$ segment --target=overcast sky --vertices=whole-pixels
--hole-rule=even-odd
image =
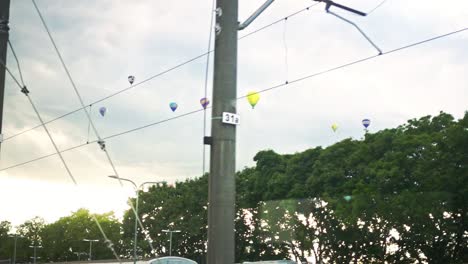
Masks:
[[[259,150],[272,149],[280,153],[294,153],[318,146],[327,146],[345,138],[361,139],[363,135],[361,120],[366,117],[372,119],[371,132],[395,127],[410,119],[445,111],[459,119],[468,108],[468,31],[368,61],[264,93],[254,110],[244,98],[236,103],[242,120],[237,130],[237,169],[254,165],[253,158]],[[133,74],[138,82],[207,51],[211,10],[211,1],[183,1],[137,0],[130,1],[90,0],[74,1],[36,0],[86,104],[128,87],[127,76]],[[251,90],[260,90],[376,54],[376,50],[350,25],[324,12],[322,3],[309,10],[239,41],[238,60],[238,96],[244,95]],[[0,172],[0,220],[8,220],[17,225],[37,215],[51,222],[83,206],[97,213],[113,210],[120,215],[132,193],[131,186],[122,187],[108,176],[114,173],[97,143],[83,147],[63,154],[78,183],[78,188],[74,187],[57,155],[19,167]],[[107,140],[108,149],[121,177],[132,179],[137,183],[164,180],[172,182],[199,176],[202,172],[203,111],[192,115]],[[201,108],[198,100],[204,96],[204,80],[206,56],[178,69],[93,106],[91,114],[100,134],[104,137]],[[20,61],[26,84],[45,121],[79,108],[80,104],[62,68],[31,1],[17,0],[11,2],[10,37]],[[433,0],[389,0],[367,18],[336,11],[357,23],[382,50],[386,51],[468,26],[468,1],[452,0],[450,4]],[[3,168],[55,152],[43,128],[39,128],[2,143],[1,164]],[[4,136],[8,137],[38,124],[38,120],[25,97],[8,76],[4,108]],[[61,150],[87,142],[88,121],[82,111],[47,125]],[[242,36],[272,22],[313,4],[310,0],[278,0],[247,29],[238,34]],[[247,18],[265,0],[241,0],[239,20]],[[364,11],[372,10],[381,0],[345,0],[345,4]],[[7,64],[17,76],[17,67],[10,52]],[[98,109],[103,105],[109,110],[104,118],[99,115]],[[180,105],[174,114],[169,108],[169,103],[174,101]],[[334,122],[340,126],[335,134],[330,128]],[[211,98],[212,71],[210,71],[209,88]]]

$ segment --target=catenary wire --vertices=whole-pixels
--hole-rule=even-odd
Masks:
[[[23,78],[21,77],[21,80],[22,84],[20,83],[3,61],[0,61],[1,66],[5,68],[5,69],[16,84],[20,89],[20,91],[24,87],[25,87]],[[20,77],[21,75],[22,76],[19,62],[17,58],[16,53],[12,52],[17,63],[19,73],[20,71]],[[36,112],[36,114],[38,114],[37,109],[33,103],[30,97],[28,96],[29,101],[33,107]],[[50,134],[45,126],[44,127],[49,137],[53,143],[54,147],[56,147],[55,143],[51,137]],[[62,157],[60,151],[56,148],[57,152],[50,155],[45,156],[47,157],[52,156],[56,154],[59,154],[61,158]],[[10,47],[13,52],[13,47],[11,43],[9,42]],[[46,157],[43,157],[42,157],[38,159],[34,159],[33,161],[39,160]],[[71,177],[73,182],[76,182],[73,176]],[[68,166],[65,165],[68,172]]]
[[[376,6],[374,8],[367,12],[367,16],[368,15],[372,13],[383,5],[387,0],[384,0],[382,1]]]
[[[58,56],[70,82],[71,83],[76,95],[80,101],[81,107],[85,112],[90,125],[98,139],[97,142],[105,154],[109,163],[113,170],[115,175],[119,181],[120,184],[123,188],[123,184],[121,180],[118,172],[111,157],[105,144],[97,130],[86,108],[87,106],[84,105],[82,98],[64,61],[58,48],[48,27],[35,1],[36,0],[31,0],[35,8],[45,29],[50,40]],[[115,257],[121,262],[111,243],[102,229],[100,228],[101,232],[108,244],[109,249],[111,249]],[[129,204],[135,215],[142,230],[145,230],[140,219],[132,202],[130,200]],[[151,242],[148,241],[153,253],[154,248]],[[95,217],[96,224],[100,227],[100,224]]]
[[[287,18],[284,19],[283,37],[284,53],[285,71],[285,77],[286,82],[288,82],[289,76],[289,72],[288,57],[288,53],[287,36],[286,38],[287,30]]]
[[[10,76],[14,79],[20,90],[28,99],[28,100],[47,134],[53,146],[60,158],[62,163],[64,166],[75,187],[79,186],[78,185],[77,181],[66,162],[56,143],[46,125],[44,125],[44,122],[40,114],[29,93],[30,93],[24,84],[24,80],[21,76],[21,80],[23,85],[20,84],[6,65],[3,61],[0,61],[1,65],[6,69]],[[92,216],[100,231],[103,236],[105,241],[114,254],[118,261],[121,262],[119,257],[113,248],[112,243],[108,238],[102,227],[94,214]],[[19,61],[17,58],[16,53],[13,53],[16,61],[17,61],[19,73],[20,71],[21,73]],[[9,43],[11,48],[13,49],[11,43]]]
[[[288,19],[306,11],[311,10],[309,9],[320,4],[320,2],[308,6],[287,16],[286,16],[257,29],[251,32],[246,34],[239,38],[239,40],[243,39],[259,32],[281,22],[286,19]]]
[[[98,143],[105,154],[109,163],[113,170],[115,175],[119,180],[121,187],[123,185],[118,172],[112,160],[103,140],[101,139],[100,135],[95,126],[87,110],[82,98],[74,81],[71,75],[65,62],[62,57],[60,52],[50,31],[44,18],[35,1],[36,0],[31,0],[34,6],[44,27],[58,57],[67,76],[80,103],[82,108],[86,115],[90,125],[93,130],[95,135],[98,139]],[[106,233],[105,233],[96,217],[94,216],[95,221],[99,228],[104,238],[107,243],[108,248],[111,250],[118,261],[121,262],[120,258],[116,252],[111,241],[107,237]],[[135,213],[135,217],[138,218],[134,205],[130,202],[131,207]],[[149,243],[152,249],[153,248],[151,243]],[[61,160],[66,164],[65,160]]]
[[[305,76],[291,81],[273,86],[269,88],[258,91],[258,93],[261,93],[276,89],[290,85],[308,79],[331,72],[358,64],[367,61],[407,49],[426,43],[460,33],[468,30],[468,26],[464,28],[427,39],[407,45],[384,52],[380,55],[375,55],[367,57],[350,62]],[[102,139],[109,139],[125,135],[140,130],[157,125],[158,125],[203,111],[203,109],[198,109],[180,115],[155,122],[142,126],[128,130],[105,137]],[[0,169],[2,171],[25,165],[32,162],[46,158],[57,154],[53,153],[28,161],[9,166],[4,168]],[[64,152],[68,151],[88,145],[85,143],[60,151]],[[245,95],[237,98],[237,100],[242,99],[248,97]],[[93,141],[89,143],[97,142],[98,141]]]
[[[17,66],[21,82],[21,83],[23,87],[25,86],[23,76],[21,69],[20,64],[17,57],[16,52],[14,50],[13,46],[10,41],[9,39],[8,42],[8,43],[14,57],[17,64]],[[10,74],[11,76],[11,73]]]
[[[210,23],[209,32],[208,45],[207,52],[207,56],[205,72],[204,89],[204,96],[205,100],[207,98],[208,90],[208,89],[209,67],[210,63],[211,44],[212,40],[213,24],[214,16],[216,13],[215,7],[216,5],[216,1],[214,0],[212,1]],[[206,157],[206,146],[207,145],[203,144],[202,149],[203,152],[202,157],[202,175],[206,174],[205,173]],[[207,136],[206,135],[206,107],[204,107],[203,126],[203,137]]]

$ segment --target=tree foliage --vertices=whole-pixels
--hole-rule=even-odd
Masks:
[[[381,263],[385,262],[412,263],[463,263],[467,261],[466,251],[468,235],[467,211],[468,191],[468,113],[459,121],[444,112],[434,117],[429,116],[411,120],[407,123],[394,129],[388,129],[371,134],[367,132],[363,140],[346,139],[326,148],[319,147],[290,155],[280,155],[271,150],[261,151],[254,158],[257,166],[239,171],[236,176],[236,262],[288,258],[292,255],[299,262],[311,257],[322,263]],[[199,258],[206,253],[206,223],[207,181],[205,176],[199,179],[178,183],[176,187],[155,188],[143,194],[142,198],[145,208],[142,214],[148,232],[152,234],[157,253],[164,254],[167,246],[162,229],[174,228],[183,230],[179,238],[174,238],[176,254],[191,258]],[[124,228],[129,236],[132,230]],[[132,219],[132,213],[128,211],[127,216]],[[130,226],[131,221],[123,223]]]
[[[16,231],[17,235],[17,254],[16,258],[17,262],[29,262],[33,256],[34,249],[30,246],[36,246],[38,261],[42,262],[57,261],[67,261],[81,259],[88,259],[89,255],[89,242],[82,241],[85,239],[98,239],[99,241],[93,243],[92,250],[92,259],[109,259],[113,258],[113,254],[108,245],[102,238],[102,234],[89,211],[85,209],[80,209],[68,216],[63,217],[51,224],[46,224],[42,218],[36,217],[27,221],[19,226]],[[94,215],[110,241],[114,243],[114,248],[118,253],[120,250],[120,233],[121,225],[112,213]],[[3,244],[3,226],[9,227],[6,232],[11,232],[11,225],[1,222],[0,227],[0,259],[12,259],[14,240],[10,237],[8,243]],[[5,251],[3,245],[7,245]]]

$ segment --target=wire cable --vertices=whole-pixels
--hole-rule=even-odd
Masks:
[[[208,46],[207,51],[208,49],[207,56],[205,73],[204,90],[204,97],[205,99],[209,96],[207,96],[208,90],[208,84],[209,70],[211,47],[212,38],[213,26],[214,15],[216,12],[215,8],[216,4],[215,0],[212,1],[211,14],[209,32]],[[203,151],[202,160],[203,163],[202,168],[202,175],[206,174],[205,173],[206,159],[206,146],[207,145],[203,144],[202,151]],[[206,135],[206,107],[204,107],[203,126],[203,137],[207,136]]]
[[[37,116],[45,130],[49,138],[61,160],[63,164],[75,187],[79,186],[78,185],[76,180],[62,155],[49,131],[45,125],[43,120],[38,110],[30,96],[29,91],[24,84],[24,82],[21,71],[20,64],[12,45],[10,41],[9,43],[12,51],[18,66],[18,69],[20,73],[21,79],[23,85],[22,87],[3,61],[1,62],[2,66],[6,69],[10,75],[15,81],[19,87],[21,92],[26,95]],[[101,232],[108,246],[113,252],[116,257],[120,263],[120,260],[113,247],[112,248],[112,243],[107,237],[105,233],[95,215],[93,215],[93,218]]]
[[[287,18],[285,18],[284,21],[283,36],[284,52],[285,70],[286,82],[288,82],[289,76],[288,56],[288,50],[286,34],[287,32]]]
[[[375,7],[369,11],[368,10],[367,15],[369,15],[382,6],[387,0],[384,0],[382,1]]]
[[[375,55],[363,58],[347,63],[321,71],[284,83],[264,89],[257,93],[261,93],[276,89],[283,87],[315,77],[342,69],[367,61],[404,50],[430,42],[453,35],[463,32],[468,30],[468,26],[464,28],[440,35],[434,37],[410,44],[384,52],[380,55]],[[195,114],[196,113],[203,111],[203,109],[199,109],[176,116],[155,122],[118,133],[105,137],[103,139],[109,139],[122,136],[127,134],[141,130],[146,128],[158,125],[171,121]],[[6,167],[0,169],[0,171],[4,171],[10,169],[18,167],[52,156],[56,155],[56,153],[53,153],[31,160]],[[81,144],[61,151],[62,153],[88,145],[86,144]],[[247,95],[236,98],[239,100],[247,97]],[[97,141],[93,141],[92,143]]]
[[[64,159],[58,148],[58,147],[49,130],[47,127],[48,126],[43,125],[43,127],[47,134],[53,146],[60,158],[68,174],[72,180],[75,185],[77,185],[77,182],[70,169]],[[25,93],[25,94],[28,99],[28,100],[33,108],[36,115],[42,124],[44,123],[44,122],[37,108],[33,102],[29,94],[30,93]]]
[[[199,55],[170,68],[165,70],[126,88],[120,90],[102,98],[95,101],[89,104],[88,106],[99,103],[106,100],[139,86],[154,79],[164,75],[177,69],[201,58],[213,52],[211,49],[210,51]],[[249,33],[239,38],[239,40],[243,39],[266,29],[284,20],[284,19],[293,17],[299,14],[309,10],[320,3],[316,3],[293,13],[283,18],[277,20],[260,28]],[[59,120],[86,108],[79,108],[72,111],[57,117],[45,122],[44,124],[48,124]],[[23,134],[43,126],[40,124],[33,127],[26,129],[11,136],[3,138],[5,142],[6,141]]]
[[[25,86],[23,77],[19,61],[18,60],[17,56],[14,50],[13,46],[10,41],[9,39],[8,42],[8,43],[14,57],[16,61],[19,74],[22,86],[23,87]],[[10,75],[11,77],[11,72]],[[13,75],[12,77],[14,78]]]
[[[277,20],[260,28],[253,31],[239,38],[239,40],[243,39],[266,29],[276,24],[281,22],[286,19],[293,17],[299,14],[309,10],[313,7],[321,3],[319,2],[308,6],[307,7],[293,13]]]
[[[106,155],[107,159],[120,183],[121,186],[124,187],[116,168],[105,145],[105,142],[101,138],[90,116],[90,113],[85,109],[86,107],[75,83],[67,67],[51,33],[44,18],[35,1],[36,0],[31,0],[34,6],[44,27],[57,55],[68,78],[80,103],[82,108],[86,115],[90,125],[93,130],[95,135],[98,139],[98,143]],[[118,261],[121,262],[119,257],[112,245],[112,243],[107,237],[104,231],[100,228],[105,240],[108,244],[108,248],[111,250]],[[138,218],[138,216],[135,209],[133,208],[135,213],[135,217]],[[100,227],[100,225],[96,218],[95,218],[97,225]],[[132,208],[134,207],[132,203],[130,203]],[[41,123],[44,123],[41,118]],[[150,244],[151,248],[152,246],[151,242]],[[64,164],[66,162],[63,160]]]
[[[88,122],[87,137],[87,142],[86,140],[87,144],[89,141],[90,127],[90,122]],[[93,104],[89,105],[89,111],[91,114],[92,110],[92,105]]]
[[[111,158],[105,143],[100,136],[90,116],[90,113],[86,112],[86,107],[75,83],[63,59],[59,50],[43,16],[38,7],[35,0],[31,0],[37,12],[44,27],[61,63],[72,86],[80,102],[81,106],[85,113],[90,125],[98,139],[97,143],[104,152],[110,165],[112,168],[116,177],[119,181],[122,188],[123,186],[122,181],[112,159]],[[108,246],[112,251],[115,257],[121,262],[120,259],[112,245],[112,243],[107,237],[101,228],[102,235],[103,235],[108,243]],[[130,201],[129,203],[137,219],[141,226],[142,230],[145,230],[140,219],[132,202]],[[148,241],[153,252],[154,250],[152,243]],[[96,218],[96,222],[100,227],[100,225]]]
[[[28,99],[32,107],[48,136],[52,144],[56,151],[53,155],[58,154],[61,160],[61,161],[65,168],[75,187],[79,187],[78,186],[76,179],[67,164],[63,156],[51,134],[44,122],[39,112],[30,95],[28,90],[25,85],[21,86],[21,85],[14,76],[3,61],[0,61],[1,65],[5,68],[12,78],[14,79],[20,90]],[[119,257],[113,247],[111,241],[107,237],[107,236],[95,215],[92,215],[95,222],[96,223],[108,246],[112,251],[119,262],[121,262]],[[15,52],[13,53],[16,60],[18,64],[18,68],[21,73],[19,65],[20,65]],[[24,82],[22,76],[21,78],[24,85]],[[9,47],[12,47],[11,42]]]

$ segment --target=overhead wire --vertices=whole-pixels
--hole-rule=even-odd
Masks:
[[[253,31],[246,34],[239,38],[239,40],[243,39],[266,29],[276,24],[281,22],[286,19],[293,17],[299,14],[309,10],[313,7],[321,3],[319,2],[308,6],[293,13],[268,24]]]
[[[382,6],[387,0],[384,0],[382,1],[376,6],[365,14],[369,15]]]
[[[21,76],[22,85],[20,84],[11,72],[3,61],[1,61],[2,66],[6,69],[10,76],[14,79],[20,90],[28,99],[28,100],[47,134],[56,152],[55,154],[59,155],[60,159],[73,183],[76,188],[78,185],[77,181],[63,157],[62,152],[59,150],[57,145],[50,132],[44,122],[40,114],[29,93],[30,93],[24,83],[24,78],[23,80],[20,64],[11,42],[9,40],[9,44],[13,54],[18,66],[19,75]],[[118,261],[120,262],[120,258],[114,249],[111,242],[108,238],[106,234],[95,215],[91,214],[93,219],[97,225],[106,242],[108,246],[111,250]]]
[[[440,39],[463,32],[468,30],[468,26],[467,27],[440,35],[417,42],[399,47],[382,53],[381,55],[374,55],[366,57],[321,71],[287,82],[283,83],[258,91],[257,93],[261,93],[280,88],[315,77],[342,69],[377,58],[378,58],[407,49]],[[195,114],[204,110],[202,109],[198,109],[180,115],[154,122],[138,127],[111,135],[103,138],[105,140],[118,137],[144,129],[150,127],[162,124],[171,121]],[[32,162],[56,155],[56,153],[53,153],[31,160],[0,169],[2,171],[25,165]],[[61,151],[62,153],[88,145],[86,144],[81,144]],[[248,97],[246,95],[235,98],[238,100]]]
[[[98,139],[97,143],[98,143],[101,149],[105,154],[109,163],[112,168],[117,179],[119,179],[120,184],[123,188],[123,184],[120,178],[119,174],[109,153],[106,147],[105,143],[101,138],[99,133],[95,126],[95,125],[90,116],[90,113],[85,109],[86,107],[76,85],[60,52],[51,33],[43,16],[35,1],[36,0],[31,0],[35,8],[51,42],[57,55],[66,74],[80,103],[82,108],[86,115],[90,125],[95,135]],[[106,242],[108,247],[113,253],[117,260],[121,263],[120,258],[116,252],[111,241],[110,241],[105,233],[96,217],[94,216],[95,221],[99,228]],[[136,218],[141,221],[139,218],[132,202],[128,203],[130,204],[135,214]],[[63,163],[66,165],[66,161],[62,158]],[[151,243],[149,243],[152,249],[154,250]],[[57,150],[58,152],[58,148],[54,145]],[[77,185],[76,180],[74,185]],[[45,124],[43,128],[46,128]],[[71,176],[71,172],[69,171],[69,172]]]
[[[19,74],[21,82],[21,85],[24,86],[25,86],[23,77],[19,61],[18,60],[17,56],[12,44],[11,44],[10,40],[8,40],[8,44],[15,60],[17,64]],[[11,74],[10,72],[10,76],[11,76],[15,79]]]
[[[87,136],[87,142],[86,140],[87,144],[89,142],[90,128],[90,122],[88,121]],[[89,105],[89,111],[91,114],[92,110],[92,105],[93,104]]]
[[[143,84],[166,74],[184,66],[205,56],[213,52],[213,50],[208,51],[210,52],[206,52],[181,63],[165,70],[161,72],[147,78],[135,84],[108,95],[91,103],[84,107],[79,108],[64,114],[45,122],[47,124],[54,122],[61,119],[78,112],[94,104],[96,104],[128,91]],[[285,19],[293,17],[299,14],[309,10],[313,7],[319,4],[318,2],[284,17],[264,26],[249,33],[239,38],[239,40],[246,38],[250,36],[266,29],[284,20]],[[3,141],[7,141],[18,136],[43,126],[40,124],[33,127],[29,128],[10,136],[5,137]]]
[[[27,98],[35,113],[37,117],[42,125],[50,140],[59,157],[74,185],[74,186],[78,186],[76,179],[71,171],[57,145],[48,128],[44,123],[43,119],[30,95],[30,93],[26,86],[25,87],[23,76],[22,76],[20,64],[11,42],[9,40],[9,44],[18,66],[18,69],[20,76],[22,84],[20,84],[6,65],[4,61],[0,61],[1,65],[6,69],[10,76],[14,79],[20,90]],[[96,218],[96,222],[99,228],[106,239],[107,239],[105,233]],[[114,255],[118,258],[117,254]]]
[[[287,32],[287,18],[285,18],[284,21],[283,36],[284,52],[285,70],[285,78],[287,83],[289,78],[289,73],[288,56],[288,50],[286,34]]]
[[[216,1],[214,0],[212,1],[210,23],[209,32],[208,45],[207,52],[207,56],[205,72],[204,89],[204,96],[205,100],[207,99],[208,89],[209,68],[210,62],[211,44],[212,40],[213,24],[214,16],[216,13],[215,7],[216,5]],[[203,153],[202,158],[203,165],[202,166],[202,175],[206,174],[205,173],[206,159],[206,146],[207,145],[203,144],[202,149]],[[206,107],[204,107],[203,126],[203,137],[207,136],[206,135]]]

